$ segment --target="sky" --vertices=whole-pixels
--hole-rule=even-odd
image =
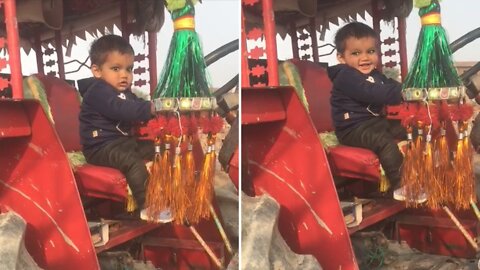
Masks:
[[[195,18],[196,26],[196,30],[200,37],[202,43],[204,56],[221,46],[239,37],[240,35],[240,0],[204,0],[195,6],[196,12]],[[207,68],[212,87],[219,87],[227,82],[238,73],[239,67],[239,51],[236,51],[219,60]],[[165,61],[173,31],[172,21],[167,11],[166,13],[165,22],[157,37],[157,70],[160,74]],[[89,46],[94,39],[92,36],[88,36],[86,41],[77,38],[77,46],[72,49],[72,57],[64,57],[65,62],[74,59],[83,62],[88,55]],[[28,56],[22,52],[22,74],[29,75],[37,72],[36,65],[26,65],[26,63],[36,63],[35,57],[32,51]],[[91,76],[91,71],[87,68],[82,68],[79,72],[66,76],[67,79],[78,79]],[[130,41],[136,53],[140,52],[143,48],[143,43],[137,38],[131,38]],[[78,66],[67,66],[65,71],[75,70]],[[114,34],[121,34],[117,29]]]
[[[480,7],[480,0],[444,0],[440,2],[441,8],[442,25],[447,33],[450,43],[470,31],[480,27],[480,19],[478,19]],[[415,51],[418,37],[421,26],[418,14],[418,9],[414,7],[407,19],[407,55],[409,63],[411,63],[411,59]],[[453,61],[480,61],[480,51],[478,48],[480,45],[480,39],[477,39],[453,54]],[[292,57],[290,46],[290,40],[281,41],[278,37],[276,42],[279,42],[279,59],[288,59]],[[330,27],[331,30],[326,32],[326,44],[332,41],[336,32],[339,27],[331,24]],[[327,62],[331,65],[337,63],[335,53],[333,55],[321,58],[320,59],[321,62]],[[371,25],[371,18],[367,18],[366,23]],[[330,48],[325,51],[328,52]]]

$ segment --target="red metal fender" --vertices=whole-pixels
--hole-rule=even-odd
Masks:
[[[0,100],[0,165],[0,205],[3,211],[14,211],[24,218],[27,223],[25,242],[26,248],[40,267],[46,269],[70,269],[74,266],[84,269],[99,269],[95,251],[92,244],[89,230],[70,165],[57,135],[38,102],[33,100],[16,101],[12,100]],[[12,130],[9,122],[14,122]]]
[[[238,149],[236,149],[230,161],[229,165],[228,174],[232,182],[238,190],[239,188],[239,154]]]
[[[314,255],[324,269],[358,269],[358,267],[346,227],[326,155],[311,120],[292,87],[278,87],[274,88],[242,88],[242,172],[242,183],[252,187],[254,195],[269,193],[281,206],[279,221],[279,230],[291,249],[297,253]]]

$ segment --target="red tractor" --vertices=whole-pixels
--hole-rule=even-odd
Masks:
[[[0,2],[4,33],[0,39],[0,45],[8,54],[8,58],[0,59],[2,67],[10,66],[10,74],[2,75],[0,97],[0,191],[0,203],[2,215],[13,213],[24,220],[25,229],[19,236],[18,253],[26,253],[20,247],[24,246],[33,259],[34,263],[43,269],[98,269],[109,263],[123,260],[109,252],[123,251],[136,260],[153,262],[152,267],[166,269],[216,269],[226,267],[232,256],[232,249],[226,236],[222,236],[217,227],[223,224],[221,217],[217,220],[204,220],[192,227],[172,224],[163,225],[135,220],[118,219],[123,213],[127,190],[126,178],[115,169],[87,164],[71,165],[69,157],[80,150],[78,116],[81,102],[75,86],[65,81],[66,67],[64,49],[74,43],[77,37],[85,37],[85,32],[112,32],[114,27],[118,28],[125,39],[132,39],[134,34],[144,36],[144,50],[135,56],[134,85],[152,90],[156,87],[158,74],[156,58],[158,19],[150,14],[164,11],[164,1],[128,1],[124,0],[92,1],[66,0],[54,1],[30,0],[22,1],[6,0]],[[32,64],[21,61],[20,48],[27,50],[33,49],[36,56],[38,74],[23,79],[20,67]],[[224,95],[237,83],[233,80],[214,94],[219,104],[227,104],[222,108],[225,115],[235,115],[235,103],[223,101]],[[233,41],[205,58],[208,64],[238,49],[238,41]],[[28,89],[38,99],[27,99],[23,92]],[[236,162],[231,150],[224,163]],[[196,149],[198,156],[203,155],[201,146],[197,140]],[[86,62],[75,60],[81,69]],[[131,267],[131,261],[127,261],[122,267]],[[146,15],[145,8],[149,9],[150,18]],[[12,258],[13,265],[15,269],[16,259]],[[104,241],[97,245],[99,239]]]
[[[389,239],[404,240],[411,246],[425,252],[470,258],[474,258],[476,251],[444,212],[425,209],[406,209],[404,203],[388,199],[369,199],[363,208],[362,221],[347,228],[341,201],[355,202],[353,197],[367,198],[370,192],[377,189],[381,175],[378,158],[369,150],[341,145],[329,147],[320,141],[319,134],[333,131],[329,99],[332,86],[326,72],[326,63],[322,63],[319,48],[335,47],[331,44],[319,45],[331,23],[338,24],[339,19],[355,20],[370,15],[373,29],[379,33],[383,30],[381,44],[381,65],[379,69],[396,68],[401,78],[405,78],[407,73],[406,38],[406,17],[412,9],[412,1],[384,1],[378,0],[346,1],[315,0],[309,1],[242,0],[242,108],[242,190],[250,196],[269,194],[280,204],[279,229],[290,248],[296,253],[314,255],[323,269],[359,269],[349,236],[361,230],[382,228]],[[479,63],[461,75],[470,98],[477,96],[479,87],[477,73],[480,67]],[[457,215],[468,232],[478,236],[478,221],[471,211],[458,211]],[[286,61],[277,60],[278,36],[291,41],[293,59]],[[453,52],[479,37],[479,29],[475,29],[450,45]],[[380,27],[382,21],[390,21],[396,27],[392,30]]]

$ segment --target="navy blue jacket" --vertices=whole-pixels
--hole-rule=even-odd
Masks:
[[[389,79],[375,69],[370,74],[366,75],[351,67],[344,64],[340,64],[328,68],[328,74],[333,84],[330,101],[331,105],[331,113],[334,126],[336,131],[345,131],[354,127],[360,123],[376,117],[382,116],[385,105],[394,105],[398,104],[402,101],[401,90],[401,84],[393,79]]]
[[[84,151],[94,151],[105,144],[123,136],[131,136],[132,126],[134,122],[147,121],[152,117],[151,112],[151,103],[137,97],[129,90],[119,92],[106,82],[100,79],[90,78],[79,85],[79,91],[83,98],[79,117],[80,125],[80,140]]]

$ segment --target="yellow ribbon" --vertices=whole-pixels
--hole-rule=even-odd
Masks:
[[[194,30],[195,28],[195,24],[194,17],[192,16],[186,15],[188,16],[183,16],[179,18],[177,18],[174,22],[174,29],[175,31],[180,30]]]
[[[421,23],[422,27],[424,25],[441,24],[441,18],[440,13],[429,13],[421,17]]]

